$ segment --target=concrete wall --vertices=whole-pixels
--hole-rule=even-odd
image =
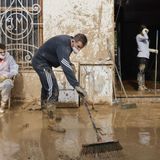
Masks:
[[[80,32],[85,34],[88,38],[88,45],[82,50],[80,54],[76,55],[72,55],[71,59],[74,62],[79,63],[80,69],[80,75],[79,79],[81,82],[82,87],[86,89],[89,95],[89,99],[95,103],[101,104],[102,103],[112,102],[112,67],[109,60],[110,58],[108,54],[109,48],[106,47],[109,46],[111,53],[113,53],[114,43],[114,24],[113,20],[114,14],[114,0],[90,0],[86,1],[82,0],[57,0],[52,1],[48,0],[45,0],[43,6],[44,4],[44,22],[43,20],[44,26],[44,41],[48,39],[53,36],[60,34],[67,34],[74,35]]]
[[[45,0],[43,6],[44,4],[44,12],[43,10],[44,16],[43,20],[44,26],[44,41],[55,35],[60,34],[67,34],[74,35],[77,33],[81,32],[87,35],[89,41],[87,47],[76,57],[73,59],[79,61],[80,59],[82,63],[97,63],[97,61],[103,61],[107,60],[108,55],[107,50],[107,38],[112,42],[114,42],[114,25],[113,21],[114,11],[114,0],[86,0],[88,1],[80,0],[56,0],[52,1],[48,0]],[[113,43],[111,47],[113,51]]]
[[[114,14],[114,0],[86,0],[88,1],[80,0],[44,0],[43,3],[43,37],[45,41],[51,37],[60,34],[67,34],[74,35],[81,32],[85,34],[88,38],[88,45],[77,55],[72,55],[71,58],[72,62],[78,64],[77,66],[78,74],[80,75],[79,79],[81,83],[82,87],[86,89],[89,95],[90,100],[97,104],[112,103],[112,62],[109,55],[109,47],[112,54],[114,50],[114,24],[113,20]],[[30,73],[23,73],[18,76],[18,81],[22,82],[20,90],[15,89],[14,96],[29,99],[34,99],[40,97],[40,86],[39,81],[37,76],[34,72]],[[69,83],[64,80],[64,82],[60,81],[62,75],[58,75],[57,78],[60,84],[62,90],[70,91],[69,94],[73,95],[71,99],[75,98],[77,104],[78,99],[75,91],[69,87],[65,88],[63,84]],[[62,94],[61,100],[65,99],[66,94]],[[33,89],[29,84],[30,80],[35,89]],[[70,99],[67,100],[70,101]]]
[[[40,92],[41,86],[39,81],[39,77],[38,76],[34,71],[26,72],[22,71],[24,72],[20,72],[16,77],[14,83],[14,88],[12,90],[12,97],[17,100],[22,101],[38,101],[40,98]]]

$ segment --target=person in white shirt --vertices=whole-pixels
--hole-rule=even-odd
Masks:
[[[138,61],[138,65],[139,71],[137,75],[138,86],[138,90],[141,91],[147,90],[147,88],[145,84],[145,74],[147,67],[148,61],[150,56],[150,52],[153,53],[154,53],[158,54],[158,50],[154,49],[150,49],[149,46],[149,39],[148,35],[149,29],[147,29],[147,27],[143,25],[141,25],[140,28],[140,33],[136,36],[136,40],[138,49],[138,56],[137,54]]]
[[[5,106],[9,98],[11,90],[13,87],[14,86],[12,78],[18,74],[18,68],[19,68],[14,59],[7,51],[6,53],[6,48],[4,44],[0,44],[0,84],[1,100],[0,113],[3,113],[4,111]]]

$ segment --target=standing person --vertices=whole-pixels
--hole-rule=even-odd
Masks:
[[[0,113],[3,113],[4,111],[5,106],[9,98],[11,90],[13,87],[14,86],[12,78],[18,74],[18,66],[12,56],[7,52],[6,53],[6,48],[4,44],[0,44],[0,84],[1,98],[1,102]]]
[[[73,37],[68,35],[59,35],[54,37],[50,39],[42,45],[34,56],[32,60],[32,65],[34,69],[37,73],[40,79],[40,81],[42,86],[41,91],[41,108],[43,112],[47,111],[49,118],[53,119],[54,122],[56,121],[56,102],[58,101],[59,91],[59,90],[56,78],[53,72],[52,67],[57,67],[61,66],[66,77],[68,81],[76,90],[79,94],[85,97],[86,95],[86,91],[81,87],[80,87],[79,83],[76,78],[74,72],[75,68],[73,64],[71,63],[69,58],[72,52],[73,51],[76,55],[87,43],[87,37],[83,34],[79,33]],[[62,130],[54,123],[56,125],[53,125],[53,130],[60,132]]]
[[[138,56],[137,54],[138,60],[138,65],[139,71],[137,76],[138,86],[138,90],[141,91],[147,90],[147,88],[145,84],[145,75],[147,68],[148,61],[150,56],[150,52],[158,54],[158,50],[154,49],[150,49],[149,46],[149,39],[148,35],[149,29],[147,29],[147,27],[143,25],[141,25],[140,28],[140,33],[136,36],[136,40],[138,49]]]

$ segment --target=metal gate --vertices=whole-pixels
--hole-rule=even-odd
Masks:
[[[43,27],[42,22],[42,0],[0,0],[0,43],[5,43],[10,54],[13,55],[16,61],[19,65],[21,69],[25,70],[27,69],[31,69],[31,61],[32,57],[42,42],[42,31]]]

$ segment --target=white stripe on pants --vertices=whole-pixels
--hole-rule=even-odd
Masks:
[[[50,99],[52,95],[53,85],[51,74],[44,69],[44,70],[46,77],[48,85],[48,93],[49,95],[47,99],[48,101]]]

